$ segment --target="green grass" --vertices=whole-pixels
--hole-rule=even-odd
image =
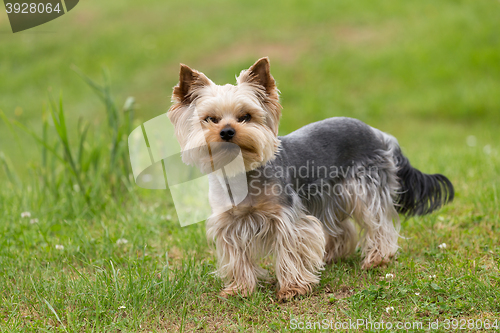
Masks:
[[[499,2],[483,0],[467,1],[372,2],[368,1],[307,2],[259,1],[250,3],[222,1],[196,2],[132,1],[81,2],[71,13],[26,33],[11,34],[6,15],[0,13],[0,108],[5,116],[0,123],[0,314],[0,331],[127,331],[291,331],[290,320],[309,321],[362,319],[425,323],[453,319],[500,321],[500,131],[500,80],[500,37]],[[218,297],[222,282],[211,273],[215,268],[214,250],[207,245],[203,223],[180,228],[169,192],[140,190],[130,179],[126,141],[130,130],[168,109],[171,89],[176,84],[179,61],[204,72],[217,83],[234,82],[234,75],[265,54],[271,57],[272,71],[282,93],[283,115],[281,135],[310,122],[332,116],[353,116],[396,136],[413,165],[426,173],[445,173],[455,185],[456,201],[430,216],[403,220],[399,256],[389,267],[362,272],[359,254],[326,268],[313,294],[283,304],[276,301],[274,284],[263,284],[252,297],[224,300]],[[99,83],[95,90],[74,71],[75,67]],[[110,82],[100,76],[104,65],[109,70]],[[475,145],[466,144],[469,136],[475,136]],[[31,212],[31,217],[21,217],[22,212]]]

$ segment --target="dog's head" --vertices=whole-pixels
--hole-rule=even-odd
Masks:
[[[225,149],[216,147],[237,146],[224,144],[229,143],[235,144],[241,149],[246,171],[254,169],[273,159],[279,147],[279,141],[277,137],[281,109],[278,92],[275,81],[270,72],[270,60],[266,57],[260,59],[248,69],[242,71],[237,79],[237,85],[228,84],[221,86],[215,84],[202,73],[181,64],[179,84],[174,87],[172,98],[173,104],[167,114],[169,118],[174,125],[177,138],[181,146],[183,161],[187,164],[196,165],[206,172],[210,172],[210,165],[213,161],[206,160],[207,144],[213,157],[216,154],[224,154]]]

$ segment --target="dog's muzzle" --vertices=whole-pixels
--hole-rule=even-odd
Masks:
[[[232,139],[235,136],[236,132],[233,127],[227,126],[229,127],[226,127],[220,131],[220,136],[224,141],[228,141]]]

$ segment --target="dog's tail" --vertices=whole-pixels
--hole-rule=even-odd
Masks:
[[[395,206],[398,212],[406,216],[423,215],[428,214],[436,210],[442,206],[452,201],[454,197],[454,187],[448,178],[440,174],[435,174],[431,175],[423,173],[411,166],[409,161],[402,153],[398,146],[395,153],[396,164],[398,168],[397,175],[399,179],[400,188]]]

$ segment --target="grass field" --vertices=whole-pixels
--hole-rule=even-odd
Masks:
[[[82,1],[73,11],[48,24],[12,35],[5,12],[0,13],[0,178],[0,332],[163,331],[291,331],[300,322],[345,322],[365,319],[374,322],[421,322],[424,328],[439,320],[439,332],[448,332],[446,318],[471,331],[472,322],[500,326],[500,79],[500,2],[491,0],[399,1],[266,1],[240,2],[222,0],[177,2],[124,0],[99,2]],[[310,122],[333,116],[353,116],[396,136],[413,165],[426,173],[443,173],[455,184],[456,201],[430,216],[403,220],[398,259],[386,268],[361,271],[359,254],[325,269],[313,294],[285,303],[278,303],[273,283],[263,284],[252,297],[223,300],[217,296],[223,284],[213,273],[215,266],[214,250],[207,245],[203,223],[180,228],[169,192],[140,190],[131,180],[126,140],[130,130],[168,109],[180,61],[204,72],[218,84],[235,82],[234,76],[263,55],[271,58],[272,72],[282,93],[283,115],[280,133],[285,134]],[[92,88],[77,71],[99,85]],[[362,325],[353,331],[368,331]],[[417,325],[408,331],[421,331]]]

